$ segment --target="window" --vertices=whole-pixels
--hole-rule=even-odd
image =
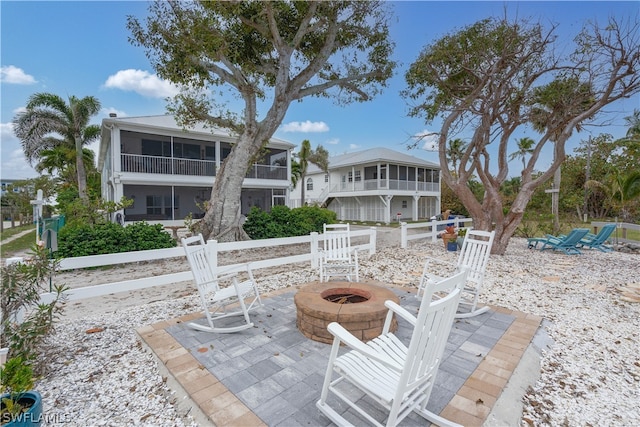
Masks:
[[[204,159],[207,160],[215,161],[215,147],[211,146],[206,146],[205,149]]]
[[[353,172],[349,171],[351,172],[348,172],[348,182],[353,182]]]
[[[306,189],[310,191],[313,190],[313,181],[310,177],[309,179],[308,177],[306,185]]]
[[[327,183],[329,182],[329,176],[330,175],[326,174],[324,176],[324,182]]]
[[[408,204],[406,200],[402,200],[402,208],[405,209],[408,207]]]
[[[171,157],[171,151],[170,142],[166,141],[151,140],[147,139],[142,139],[141,145],[142,151],[142,155],[157,156],[167,157]]]
[[[195,144],[175,143],[174,146],[174,157],[178,158],[195,159],[200,159],[200,146]]]
[[[356,170],[355,173],[355,181],[357,182],[361,181],[361,172],[360,170]]]

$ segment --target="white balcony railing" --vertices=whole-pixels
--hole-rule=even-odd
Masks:
[[[121,166],[123,172],[129,172],[153,174],[185,175],[194,176],[216,176],[216,161],[204,160],[130,154],[121,154]],[[286,166],[253,165],[249,170],[246,176],[248,178],[282,180],[288,180]]]
[[[395,190],[418,191],[439,191],[439,183],[435,182],[422,182],[399,180],[363,180],[365,181],[347,182],[342,182],[332,188],[331,192],[375,191],[376,190]]]
[[[215,176],[216,172],[216,165],[214,161],[156,156],[129,154],[121,154],[121,166],[123,172],[129,172],[153,174],[167,174],[172,175],[177,174],[181,175],[202,176]]]

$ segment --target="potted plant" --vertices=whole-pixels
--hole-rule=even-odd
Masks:
[[[6,361],[5,365],[0,370],[0,379],[1,383],[0,388],[0,425],[10,427],[27,427],[40,426],[42,419],[42,398],[39,392],[33,390],[33,371],[30,365],[28,365],[22,357],[14,357]]]
[[[457,235],[455,231],[455,227],[452,225],[445,227],[445,231],[442,236],[443,242],[446,249],[455,251],[457,248],[457,242],[456,244]],[[456,245],[456,248],[451,249],[449,246],[450,242]]]

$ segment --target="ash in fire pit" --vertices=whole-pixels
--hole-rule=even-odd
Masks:
[[[321,293],[321,297],[326,300],[333,303],[342,304],[352,304],[365,302],[369,300],[372,295],[368,292],[364,291],[360,289],[330,289]]]
[[[384,305],[385,300],[391,300],[399,304],[399,298],[389,289],[369,283],[349,282],[330,282],[324,283],[314,282],[305,286],[298,291],[294,298],[297,311],[297,326],[301,333],[311,339],[322,342],[331,343],[334,337],[327,331],[328,324],[335,321],[339,323],[357,337],[362,340],[366,341],[374,338],[381,334],[388,309]],[[397,322],[394,317],[390,330],[394,332],[397,328]]]

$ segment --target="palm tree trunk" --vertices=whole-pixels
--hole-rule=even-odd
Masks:
[[[83,152],[81,138],[77,135],[75,139],[76,157],[76,165],[78,185],[78,190],[79,198],[83,200],[88,200],[87,191],[87,181],[86,170],[84,165],[83,156]]]

